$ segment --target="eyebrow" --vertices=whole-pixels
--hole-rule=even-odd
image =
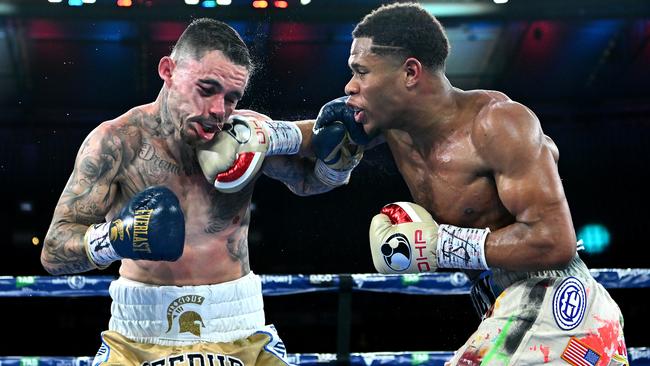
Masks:
[[[199,79],[199,81],[203,83],[208,84],[218,89],[219,91],[223,90],[223,86],[218,80],[212,79]],[[232,91],[227,93],[227,95],[235,98],[239,101],[242,97],[242,93],[241,93],[237,91]]]
[[[349,68],[353,70],[357,70],[362,67],[363,67],[362,65],[356,62],[352,62],[354,63],[349,64]]]
[[[218,81],[214,79],[199,79],[200,82],[211,85],[212,86],[219,89],[223,89],[223,88],[222,84]]]

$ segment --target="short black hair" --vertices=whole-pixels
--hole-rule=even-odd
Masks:
[[[449,42],[442,26],[438,20],[417,3],[393,3],[395,4],[384,5],[374,10],[363,18],[356,26],[352,33],[354,38],[369,37],[373,42],[372,52],[381,55],[392,55],[403,58],[415,57],[425,66],[435,70],[444,68],[445,62],[449,52]]]
[[[210,18],[200,18],[192,21],[182,33],[172,50],[172,58],[185,57],[187,54],[197,60],[201,59],[205,54],[211,51],[216,50],[222,51],[224,55],[234,63],[245,67],[251,74],[254,67],[248,47],[238,33],[226,23]]]

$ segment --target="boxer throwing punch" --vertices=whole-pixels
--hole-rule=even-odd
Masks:
[[[43,267],[52,274],[65,274],[105,268],[115,261],[120,261],[120,277],[110,285],[112,316],[93,365],[164,365],[183,364],[286,365],[284,346],[274,327],[265,325],[260,278],[250,270],[247,238],[250,219],[250,205],[254,182],[261,173],[282,181],[296,194],[308,195],[327,191],[346,182],[343,178],[356,165],[337,153],[347,137],[334,127],[323,127],[314,138],[327,156],[334,156],[322,172],[316,171],[314,161],[297,155],[310,155],[313,121],[291,122],[274,121],[256,112],[234,110],[246,87],[252,67],[248,49],[238,34],[225,23],[205,18],[193,21],[181,35],[171,54],[160,59],[158,69],[163,85],[157,99],[152,103],[136,107],[115,119],[101,124],[90,133],[79,150],[72,173],[57,204],[41,256]]]
[[[371,221],[370,244],[374,265],[381,273],[418,273],[450,268],[465,270],[473,280],[472,298],[482,319],[478,329],[456,353],[450,365],[502,365],[581,364],[580,359],[595,365],[627,364],[621,312],[604,288],[594,280],[576,250],[576,238],[568,205],[557,169],[558,149],[551,139],[544,134],[537,118],[531,110],[500,92],[487,90],[461,90],[451,85],[444,72],[449,47],[446,35],[440,23],[417,3],[401,3],[380,7],[365,17],[355,28],[348,63],[353,75],[344,89],[350,98],[331,103],[347,103],[348,110],[343,109],[326,120],[318,120],[317,127],[344,120],[349,127],[355,122],[369,134],[379,133],[388,145],[415,203],[401,202],[386,205]]]

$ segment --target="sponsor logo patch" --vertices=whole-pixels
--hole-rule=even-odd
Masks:
[[[585,313],[587,300],[585,288],[581,281],[574,277],[568,277],[562,281],[555,291],[552,304],[554,318],[558,327],[564,330],[571,330],[577,327],[582,321]]]

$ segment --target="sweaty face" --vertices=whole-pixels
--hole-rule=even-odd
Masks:
[[[198,60],[188,57],[178,60],[173,71],[167,102],[168,113],[172,118],[184,141],[192,145],[198,145],[211,140],[221,129],[243,95],[248,79],[249,74],[246,67],[232,63],[221,51],[211,51]]]
[[[350,97],[347,104],[355,109],[355,120],[364,125],[364,130],[368,133],[390,128],[396,112],[399,108],[398,103],[398,97],[402,90],[401,65],[393,58],[376,54],[371,51],[372,38],[355,38],[352,43],[348,64],[352,72],[352,77],[345,87],[345,91]]]

